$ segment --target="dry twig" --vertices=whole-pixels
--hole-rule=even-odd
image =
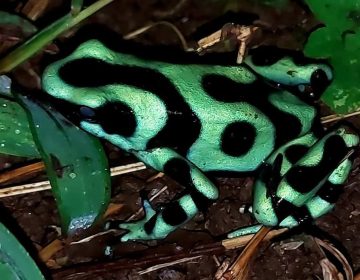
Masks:
[[[343,115],[341,115],[335,114],[326,116],[321,118],[321,123],[324,124],[328,123],[345,119],[356,116],[360,115],[360,111],[357,111]]]
[[[248,273],[249,268],[249,264],[260,243],[270,231],[270,229],[263,226],[255,235],[247,245],[240,255],[235,261],[228,271],[223,275],[223,279],[230,280],[240,280],[245,279]]]
[[[175,6],[168,10],[164,11],[155,11],[154,14],[157,17],[161,18],[165,18],[169,17],[173,15],[181,9],[188,0],[180,0]]]
[[[123,36],[125,40],[133,39],[137,37],[143,33],[151,29],[156,26],[162,25],[166,26],[170,28],[175,32],[179,39],[181,43],[182,47],[184,51],[194,51],[188,45],[186,40],[184,36],[180,30],[173,24],[169,22],[165,21],[158,21],[160,22],[151,23],[135,30]]]
[[[227,250],[233,250],[233,249],[245,246],[246,242],[254,235],[250,235],[250,237],[244,237],[234,238],[231,243],[228,239],[221,242],[198,246],[187,252],[180,252],[175,254],[172,250],[166,255],[160,255],[146,254],[146,251],[142,254],[144,257],[136,259],[121,259],[114,261],[106,262],[78,264],[64,269],[53,270],[53,280],[63,280],[72,279],[76,275],[76,280],[89,279],[89,274],[93,277],[100,275],[107,271],[113,271],[113,272],[125,269],[134,269],[140,267],[148,267],[171,262],[186,258],[190,258],[198,256],[210,256],[218,254],[222,254]],[[288,229],[273,230],[266,236],[265,240],[267,240],[282,233]],[[153,250],[151,247],[149,251]],[[227,247],[223,246],[224,243]]]
[[[49,181],[44,181],[40,182],[21,185],[10,187],[0,189],[0,198],[6,197],[34,192],[47,190],[51,189],[51,186]],[[142,162],[139,162],[135,163],[122,166],[111,168],[111,176],[115,176],[119,175],[133,172],[141,170],[146,169],[146,167]]]
[[[156,265],[155,265],[144,270],[138,272],[139,275],[141,275],[149,273],[153,271],[154,271],[167,267],[178,264],[191,261],[197,259],[201,257],[202,256],[194,256],[196,257],[191,257],[179,259],[174,261],[160,264]]]
[[[42,171],[45,169],[44,163],[42,162],[39,162],[31,164],[22,167],[7,171],[4,172],[0,174],[0,184],[10,183],[19,178],[20,178],[24,176],[32,175]]]

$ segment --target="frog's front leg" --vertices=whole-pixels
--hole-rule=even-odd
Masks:
[[[145,215],[144,219],[136,222],[128,223],[117,223],[119,228],[130,231],[122,237],[120,241],[135,240],[145,240],[165,238],[171,232],[194,217],[198,211],[203,209],[210,203],[218,198],[218,190],[214,184],[192,163],[172,150],[167,148],[157,148],[149,151],[134,152],[134,154],[146,164],[164,173],[184,186],[186,189],[187,194],[183,196],[179,199],[168,204],[160,212],[155,212],[146,201],[144,205],[145,211]]]

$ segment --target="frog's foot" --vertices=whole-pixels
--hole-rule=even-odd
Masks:
[[[143,200],[143,208],[145,215],[143,219],[135,222],[123,223],[119,224],[117,228],[123,229],[128,231],[128,233],[121,237],[121,242],[125,242],[129,240],[145,240],[161,238],[163,237],[157,237],[152,234],[151,230],[149,230],[149,225],[152,223],[156,222],[156,218],[157,216],[155,211],[147,200]]]
[[[126,223],[117,221],[108,222],[105,227],[107,229],[123,229],[129,232],[121,237],[121,242],[125,242],[129,240],[142,240],[161,239],[167,236],[168,232],[163,230],[164,224],[162,227],[162,220],[158,218],[162,215],[158,215],[147,200],[143,200],[143,207],[145,214],[144,219],[134,222],[130,222]]]

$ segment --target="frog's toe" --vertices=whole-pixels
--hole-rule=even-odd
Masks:
[[[150,239],[150,235],[146,232],[145,227],[147,220],[144,219],[137,222],[120,224],[119,227],[120,228],[128,231],[128,233],[127,233],[121,237],[121,242],[126,242],[130,240],[138,240],[142,239],[143,240]]]
[[[125,235],[121,237],[121,242],[125,242],[129,240],[141,240],[139,239],[146,240],[155,238],[149,233],[152,231],[147,230],[147,228],[151,222],[150,220],[156,215],[155,211],[147,200],[143,200],[143,207],[145,214],[144,218],[136,222],[120,223],[117,226],[118,229],[123,229],[129,231]]]

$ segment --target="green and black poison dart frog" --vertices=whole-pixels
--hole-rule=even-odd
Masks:
[[[71,120],[90,133],[107,140],[135,156],[149,166],[166,174],[184,186],[186,190],[183,196],[167,205],[159,211],[154,211],[148,202],[144,201],[145,215],[143,220],[131,223],[114,222],[109,225],[129,230],[120,240],[155,239],[163,238],[218,198],[218,190],[206,174],[213,173],[247,173],[262,168],[255,186],[253,212],[259,222],[266,225],[292,227],[311,217],[316,218],[330,210],[340,190],[339,184],[343,183],[350,171],[351,163],[347,156],[359,142],[358,136],[342,127],[326,133],[322,131],[316,107],[302,94],[312,97],[327,86],[332,78],[331,68],[324,64],[298,64],[289,57],[280,57],[268,60],[254,56],[248,58],[245,65],[215,65],[160,61],[113,50],[97,40],[89,40],[81,45],[70,55],[48,66],[43,75],[43,88],[54,100],[54,104]],[[295,94],[283,88],[294,90]],[[270,82],[277,87],[270,86]]]

